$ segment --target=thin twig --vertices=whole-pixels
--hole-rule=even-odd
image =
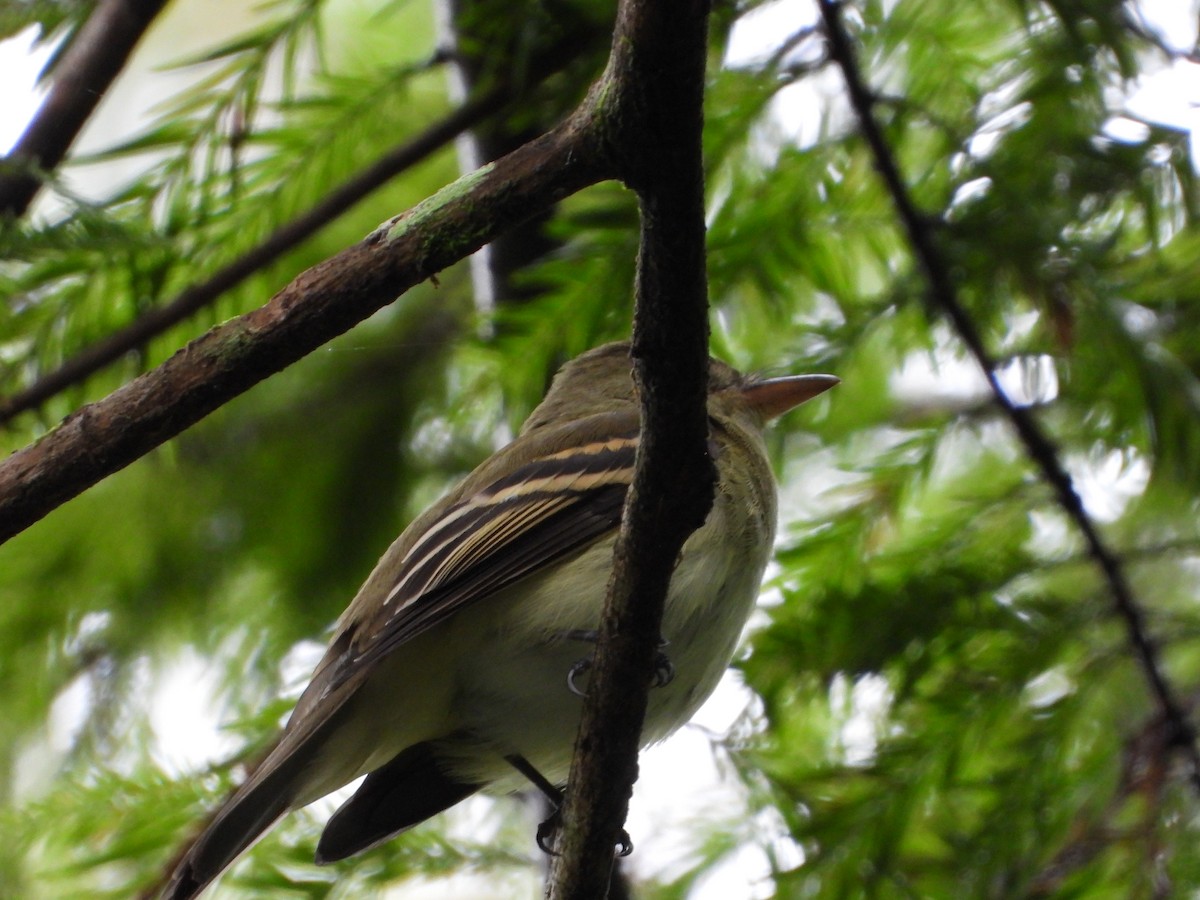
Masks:
[[[1000,385],[994,364],[972,319],[959,300],[948,270],[939,252],[929,218],[918,211],[899,172],[897,162],[872,112],[873,98],[859,73],[851,41],[840,20],[841,3],[834,0],[818,0],[833,58],[842,70],[851,103],[877,168],[886,185],[919,264],[927,280],[930,300],[944,313],[983,372],[999,407],[1016,431],[1027,452],[1053,490],[1059,503],[1084,537],[1089,555],[1102,572],[1118,614],[1124,622],[1133,651],[1171,732],[1170,743],[1187,757],[1191,771],[1188,778],[1200,792],[1200,752],[1197,748],[1195,731],[1161,668],[1156,647],[1148,635],[1144,614],[1125,577],[1118,557],[1107,547],[1077,494],[1053,444],[1027,409],[1015,405]]]
[[[29,125],[4,161],[12,166],[12,170],[0,172],[0,217],[18,218],[24,214],[43,183],[38,174],[51,172],[58,166],[109,87],[128,61],[135,47],[165,4],[165,0],[102,0],[73,38],[63,57],[55,66],[50,90]]]

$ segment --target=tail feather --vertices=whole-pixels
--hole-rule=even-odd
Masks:
[[[160,900],[192,900],[260,837],[279,818],[292,808],[305,804],[355,777],[352,771],[342,771],[321,765],[321,756],[330,735],[344,725],[349,713],[347,704],[360,684],[350,681],[330,687],[329,681],[337,675],[336,666],[330,664],[343,649],[335,640],[299,702],[280,739],[239,789],[230,795],[180,857]]]
[[[423,743],[408,747],[383,766],[368,775],[356,791],[330,818],[318,843],[316,862],[323,864],[346,858],[371,848],[445,810],[481,789],[481,785],[456,780],[442,771],[431,744]]]
[[[294,757],[272,767],[269,756],[258,771],[263,772],[262,778],[251,777],[244,786],[229,797],[180,860],[163,895],[163,900],[192,900],[290,808],[297,763]]]
[[[303,805],[314,798],[306,793],[311,787],[314,766],[328,736],[340,722],[337,716],[327,714],[320,720],[311,720],[298,729],[285,731],[280,741],[255,769],[243,785],[229,796],[182,856],[163,895],[162,900],[192,900],[244,852],[276,821],[294,806]]]

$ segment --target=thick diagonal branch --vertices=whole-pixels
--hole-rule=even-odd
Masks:
[[[124,467],[255,384],[292,363],[375,312],[409,288],[459,260],[525,217],[604,177],[588,128],[587,107],[563,125],[493,164],[469,174],[349,248],[300,275],[262,307],[215,328],[154,369],[67,418],[57,428],[0,463],[0,541],[6,540],[100,479]]]

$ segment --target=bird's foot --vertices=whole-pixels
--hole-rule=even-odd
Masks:
[[[554,848],[563,825],[562,807],[555,809],[549,818],[539,824],[536,834],[537,846],[545,853],[554,857],[561,854]],[[616,854],[621,857],[629,856],[633,850],[633,844],[626,830],[622,829],[618,836]]]
[[[538,848],[548,855],[553,856],[559,855],[554,846],[563,823],[563,819],[561,807],[557,807],[548,818],[539,824],[536,833],[536,841]]]
[[[669,657],[661,648],[668,646],[669,642],[660,638],[659,649],[656,653],[652,678],[654,687],[664,687],[673,681],[676,673],[675,668]],[[589,655],[576,661],[569,669],[567,675],[567,685],[570,692],[582,698],[587,691],[577,685],[577,679],[593,667],[593,656]],[[577,629],[562,633],[563,638],[594,643],[598,640],[598,631]]]

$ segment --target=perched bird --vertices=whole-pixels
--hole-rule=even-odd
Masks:
[[[317,846],[318,864],[346,858],[387,840],[481,790],[507,794],[533,780],[544,788],[561,783],[568,772],[579,715],[581,683],[608,585],[613,545],[633,472],[640,423],[627,343],[613,343],[592,350],[565,364],[515,440],[489,458],[405,530],[385,553],[337,624],[336,634],[273,749],[218,810],[178,863],[165,895],[173,900],[195,897],[281,816],[366,775],[356,792],[332,815]],[[833,376],[816,375],[763,379],[745,376],[714,358],[709,364],[709,446],[719,472],[714,507],[680,554],[666,602],[662,629],[672,677],[651,692],[641,743],[658,742],[686,722],[714,688],[730,660],[757,593],[774,538],[776,491],[761,437],[765,422],[837,384]]]

